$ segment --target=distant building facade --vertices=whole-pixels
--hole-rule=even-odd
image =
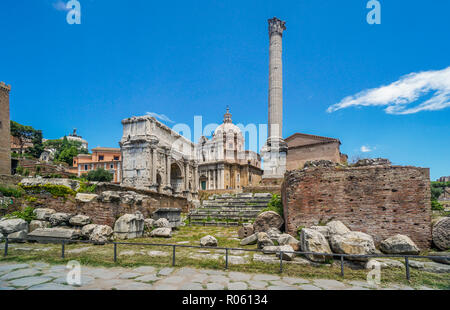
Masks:
[[[72,133],[66,136],[65,137],[70,141],[80,142],[81,144],[81,148],[88,149],[88,142],[81,137],[83,136],[79,136],[77,133],[77,129],[75,128],[74,128]],[[60,138],[63,139],[64,139],[64,137]]]
[[[98,147],[93,149],[92,150],[92,154],[80,154],[73,158],[73,167],[69,169],[69,172],[77,174],[79,177],[87,173],[92,170],[95,170],[101,168],[105,170],[109,171],[113,174],[113,178],[112,182],[116,183],[120,183],[122,178],[121,169],[122,159],[121,152],[120,148],[114,148]]]
[[[348,159],[347,155],[340,153],[340,147],[341,143],[339,139],[324,137],[300,133],[296,133],[285,139],[288,146],[287,159],[287,165],[286,163],[287,170],[292,170],[301,169],[307,161],[318,160],[329,160],[338,163],[346,163]]]
[[[198,143],[196,158],[198,162],[199,178],[200,190],[240,189],[246,186],[253,186],[260,183],[262,175],[260,155],[254,152],[245,150],[245,139],[240,129],[232,123],[232,115],[227,108],[223,123],[217,127],[211,139],[210,140],[203,136]]]
[[[450,176],[445,176],[447,177],[442,177],[436,180],[438,182],[450,182]]]
[[[10,110],[9,95],[11,87],[0,81],[0,174],[11,175],[11,153],[10,118]]]

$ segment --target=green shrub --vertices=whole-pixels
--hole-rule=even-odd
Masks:
[[[297,234],[300,238],[301,231],[306,227],[303,226],[299,226],[297,229]]]
[[[29,223],[36,218],[35,214],[34,213],[34,208],[30,207],[26,207],[23,211],[16,211],[9,214],[5,215],[6,218],[19,218],[24,220],[28,222]]]
[[[75,196],[76,194],[77,193],[70,188],[62,185],[57,185],[49,184],[39,185],[25,186],[21,184],[18,185],[25,190],[25,191],[38,194],[44,192],[50,193],[53,197],[62,197],[66,198],[68,195]]]
[[[80,187],[77,192],[80,193],[95,193],[96,188],[96,184],[94,184],[88,185],[85,181],[81,181],[80,183]]]
[[[437,211],[442,211],[444,210],[444,206],[441,204],[436,200],[432,200],[431,202],[431,206],[432,210]]]
[[[24,195],[24,191],[20,188],[4,186],[0,185],[0,193],[4,194],[3,195],[3,196],[10,197],[20,198],[21,197]]]
[[[89,171],[86,176],[86,178],[88,181],[107,182],[111,182],[113,179],[113,174],[110,172],[101,168],[97,168],[99,169]]]
[[[282,218],[283,216],[283,208],[282,201],[280,195],[276,194],[274,194],[271,199],[269,203],[268,202],[268,207],[262,210],[261,212],[272,211],[278,213]]]

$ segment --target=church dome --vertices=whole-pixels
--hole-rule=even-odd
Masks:
[[[224,119],[223,124],[219,125],[216,129],[214,133],[215,136],[223,134],[233,133],[234,134],[241,134],[241,132],[240,128],[232,123],[231,114],[228,107],[227,108],[227,112],[224,116]]]

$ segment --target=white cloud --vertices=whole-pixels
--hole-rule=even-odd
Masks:
[[[58,0],[52,3],[53,8],[59,11],[68,11],[67,6],[66,8],[67,3],[66,2],[61,0]]]
[[[159,114],[154,112],[147,112],[146,114],[150,116],[154,117],[163,121],[167,121],[168,122],[173,123],[175,122],[170,119],[170,118],[163,114]]]
[[[450,67],[445,69],[436,71],[428,71],[408,74],[402,77],[397,81],[389,85],[362,91],[355,95],[346,97],[340,102],[329,107],[327,111],[329,113],[346,108],[360,106],[386,106],[385,112],[389,114],[411,114],[423,111],[435,111],[450,107]],[[414,106],[411,105],[427,94],[432,97],[425,100],[421,103]]]
[[[375,150],[375,146],[373,149],[372,147],[363,145],[362,147],[361,145],[360,151],[364,153],[366,153],[371,152]]]

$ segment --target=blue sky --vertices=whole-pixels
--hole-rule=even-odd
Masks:
[[[2,30],[0,80],[12,85],[11,98],[11,119],[43,130],[45,138],[59,138],[76,127],[81,135],[89,141],[90,147],[102,146],[117,147],[122,133],[121,119],[150,112],[167,115],[174,122],[193,126],[193,115],[203,115],[203,124],[221,122],[226,106],[230,105],[235,123],[267,123],[268,51],[267,19],[276,16],[286,21],[287,29],[284,36],[284,137],[299,132],[338,138],[342,141],[341,150],[351,158],[355,156],[386,157],[396,164],[430,167],[432,180],[450,173],[450,133],[449,80],[445,70],[450,66],[450,2],[446,0],[423,1],[381,0],[381,25],[370,25],[366,22],[367,0],[325,1],[304,0],[286,1],[210,1],[157,1],[81,0],[81,25],[69,25],[66,21],[66,12],[58,0],[3,0],[0,12],[0,26]],[[340,109],[327,112],[333,106]]]

